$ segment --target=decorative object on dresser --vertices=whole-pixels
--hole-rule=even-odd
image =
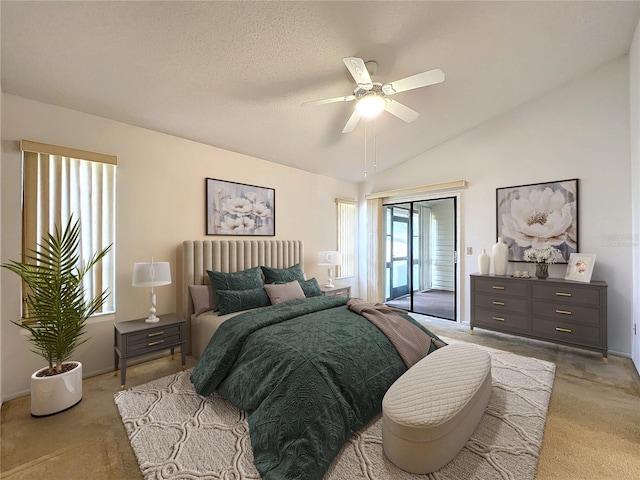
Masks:
[[[543,183],[497,188],[496,193],[497,236],[502,237],[508,247],[508,261],[523,261],[524,251],[530,248],[541,248],[548,245],[554,246],[561,252],[563,260],[558,263],[566,263],[571,253],[578,252],[578,179],[572,179]]]
[[[563,258],[561,252],[555,248],[549,245],[542,248],[533,248],[529,249],[524,252],[524,259],[527,261],[531,261],[535,262],[536,268],[535,274],[537,278],[542,279],[548,278],[548,265],[556,263]]]
[[[593,281],[589,283],[579,283],[557,278],[549,278],[545,280],[530,279],[526,280],[508,277],[490,277],[478,275],[471,275],[471,312],[470,333],[477,327],[602,352],[603,360],[607,364],[607,284],[602,281]]]
[[[333,273],[335,266],[340,265],[341,263],[341,254],[337,251],[321,251],[318,255],[318,265],[328,267],[328,280],[324,287],[334,288],[333,279]]]
[[[485,275],[490,274],[490,265],[491,257],[487,254],[486,249],[483,249],[481,254],[478,257],[478,269],[480,274]]]
[[[176,347],[180,347],[181,353],[182,368],[184,371],[186,364],[186,345],[185,320],[174,314],[159,315],[157,322],[150,325],[145,319],[140,319],[114,323],[114,375],[120,366],[121,374],[121,389],[125,389],[127,362],[129,358],[147,355],[170,348],[172,358]]]
[[[42,368],[31,375],[31,415],[35,417],[49,416],[69,409],[82,401],[82,366],[80,362],[68,361],[77,347],[85,342],[86,322],[94,313],[99,312],[109,294],[106,290],[85,290],[84,277],[112,250],[110,245],[86,258],[81,258],[81,224],[70,216],[64,229],[56,223],[54,232],[45,234],[33,249],[27,249],[21,262],[11,261],[1,266],[21,277],[23,284],[23,294],[26,298],[22,320],[12,322],[27,331],[27,340],[33,347],[33,352],[38,354],[48,362],[48,367]]]
[[[213,235],[275,236],[275,190],[271,188],[256,186],[210,178],[206,178],[206,235]]]
[[[167,285],[171,284],[171,279],[170,266],[169,262],[154,262],[152,256],[151,263],[134,263],[132,286],[137,287],[151,287],[150,298],[151,307],[149,309],[149,316],[146,320],[147,323],[154,323],[158,322],[158,317],[156,317],[156,295],[154,291],[154,287]]]
[[[508,248],[506,244],[502,241],[502,237],[498,237],[497,243],[493,246],[492,251],[492,255],[494,267],[494,275],[506,275],[507,271],[508,263]]]
[[[343,286],[345,287],[337,286],[329,287],[325,286],[321,286],[320,289],[325,296],[341,296],[350,297],[351,287],[349,286]]]
[[[590,282],[596,258],[596,254],[586,254],[572,253],[570,257],[564,279],[589,283]]]

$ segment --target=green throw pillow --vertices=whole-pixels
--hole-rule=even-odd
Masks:
[[[319,285],[315,278],[308,279],[310,280],[298,281],[306,297],[310,297],[321,296],[323,295]]]
[[[240,290],[246,290],[258,288],[262,288],[263,284],[260,272],[260,267],[255,267],[246,270],[230,273],[219,272],[207,270],[213,289],[215,306],[219,308],[219,302],[218,295],[220,291],[231,290],[237,291]]]
[[[263,287],[256,288],[245,290],[220,290],[218,293],[218,299],[219,315],[225,315],[231,313],[250,309],[272,305],[269,298]]]
[[[293,281],[304,281],[304,275],[299,264],[293,266],[288,268],[279,268],[262,266],[261,268],[265,278],[264,283],[268,284],[277,283],[287,283]]]

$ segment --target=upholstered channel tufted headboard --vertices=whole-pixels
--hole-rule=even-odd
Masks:
[[[179,288],[177,294],[178,311],[187,321],[187,352],[191,352],[191,316],[193,312],[193,306],[189,293],[189,285],[200,285],[210,283],[206,271],[211,270],[225,272],[234,272],[258,266],[266,266],[282,268],[289,267],[298,263],[304,268],[304,243],[300,240],[217,240],[212,241],[186,240],[178,247],[178,282]]]

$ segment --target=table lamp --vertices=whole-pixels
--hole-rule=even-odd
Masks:
[[[144,321],[147,323],[156,323],[160,319],[155,315],[156,311],[156,297],[153,287],[167,285],[171,284],[171,279],[170,266],[169,262],[154,262],[152,257],[151,263],[135,263],[134,265],[132,285],[136,287],[151,287],[150,299],[151,307],[149,310],[149,317]]]
[[[337,251],[321,251],[318,255],[318,265],[324,266],[328,266],[328,279],[327,283],[324,287],[330,288],[334,288],[333,279],[333,268],[337,265],[341,265],[341,254]]]

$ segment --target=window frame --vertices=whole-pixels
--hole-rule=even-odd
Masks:
[[[22,256],[24,261],[26,254],[40,243],[42,236],[50,232],[55,224],[64,225],[72,214],[76,220],[91,215],[92,221],[87,225],[82,225],[81,240],[88,251],[87,255],[81,253],[81,259],[111,244],[113,249],[91,272],[90,278],[86,278],[86,288],[95,292],[107,288],[110,294],[108,301],[100,312],[94,315],[116,314],[115,294],[116,278],[115,265],[117,156],[110,155],[26,140],[20,140],[22,155]],[[25,313],[27,287],[23,282],[22,317]],[[81,173],[85,175],[82,180],[77,175]],[[100,214],[94,219],[97,210]]]

